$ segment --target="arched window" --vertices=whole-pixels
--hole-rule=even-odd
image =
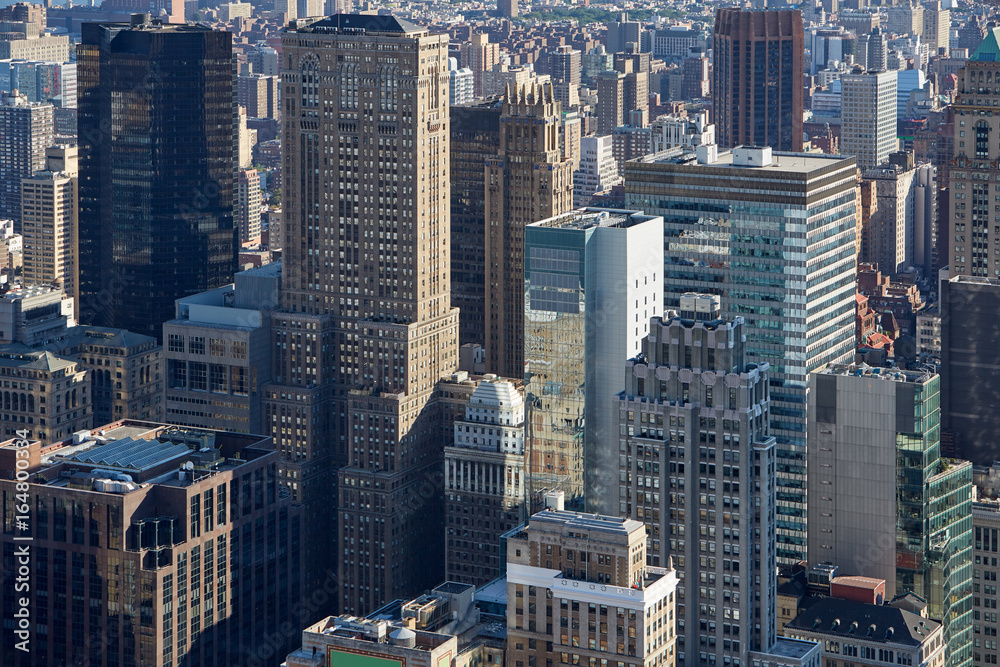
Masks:
[[[319,58],[312,54],[308,54],[302,58],[300,63],[301,77],[301,87],[300,91],[301,99],[301,104],[302,108],[319,107],[319,96],[318,92],[319,78],[318,72],[319,68]]]

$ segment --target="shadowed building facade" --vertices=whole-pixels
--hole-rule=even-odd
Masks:
[[[948,244],[943,255],[948,265],[948,279],[941,282],[942,429],[954,439],[959,455],[979,465],[990,465],[998,458],[997,443],[1000,437],[1000,333],[994,323],[1000,299],[1000,211],[994,210],[995,183],[1000,182],[998,135],[1000,131],[1000,116],[995,110],[1000,101],[1000,91],[993,82],[1000,80],[1000,28],[992,28],[958,74],[958,92],[953,109],[953,151],[946,170],[951,201],[947,204],[949,228],[943,235]]]
[[[498,154],[500,145],[500,118],[503,104],[498,100],[450,107],[451,245],[451,296],[453,305],[460,310],[459,338],[460,344],[471,343],[485,345],[485,318],[484,314],[486,283],[485,238],[486,234],[485,179],[486,161]]]
[[[555,99],[551,85],[533,85],[507,88],[500,123],[500,155],[487,161],[486,213],[487,219],[486,250],[486,370],[505,377],[522,377],[524,373],[524,249],[525,226],[567,211],[572,207],[573,167],[571,160],[563,158],[561,137],[561,104]]]
[[[439,409],[437,382],[458,367],[458,312],[450,303],[450,217],[447,35],[431,35],[426,29],[393,17],[339,14],[327,18],[299,19],[283,35],[284,122],[282,143],[285,165],[281,309],[272,315],[273,381],[264,388],[264,418],[283,457],[283,481],[306,506],[306,519],[314,529],[305,541],[306,567],[313,571],[338,569],[338,607],[345,613],[367,613],[389,600],[418,592],[441,580],[444,537],[428,538],[430,529],[441,531],[442,440],[450,437],[450,424]]]

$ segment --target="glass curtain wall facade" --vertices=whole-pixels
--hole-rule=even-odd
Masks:
[[[927,600],[930,618],[941,619],[948,648],[947,666],[954,667],[971,663],[972,585],[972,463],[940,458],[940,377],[936,375],[925,383],[914,386],[912,428],[897,432],[897,528],[896,569],[897,591],[912,590]]]
[[[792,151],[802,150],[804,94],[803,89],[804,36],[802,16],[799,10],[748,11],[738,8],[723,8],[716,11],[714,34],[714,98],[715,120],[720,145],[727,148],[742,145],[769,146],[777,150]]]
[[[79,319],[85,323],[120,328],[160,338],[162,323],[174,317],[175,299],[232,283],[237,263],[238,233],[234,215],[238,108],[231,34],[195,26],[147,24],[85,24],[78,49],[79,99],[79,226],[80,286]]]
[[[688,291],[721,295],[723,317],[745,317],[748,362],[770,364],[771,433],[777,439],[777,554],[780,562],[789,563],[806,558],[806,398],[809,373],[831,362],[849,359],[853,352],[856,255],[856,172],[854,158],[775,153],[770,163],[753,166],[734,154],[747,149],[737,149],[732,153],[720,153],[714,161],[700,164],[693,154],[660,154],[628,163],[625,170],[627,205],[664,218],[664,309],[678,309],[680,296]]]
[[[584,421],[586,402],[586,302],[585,261],[586,245],[594,230],[578,231],[531,226],[526,228],[525,277],[525,357],[526,429],[529,505],[538,506],[538,497],[545,489],[564,490],[567,508],[582,509],[584,500]]]
[[[540,509],[545,491],[564,491],[567,507],[617,516],[621,507],[617,452],[607,444],[617,439],[618,393],[626,387],[620,361],[639,353],[652,316],[659,315],[662,296],[662,219],[632,210],[590,208],[571,211],[525,227],[526,268],[524,286],[526,296],[525,331],[527,453],[528,491],[533,509]]]

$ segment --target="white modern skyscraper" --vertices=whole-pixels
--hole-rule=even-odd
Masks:
[[[842,76],[842,105],[841,154],[856,156],[857,166],[863,170],[878,167],[897,147],[896,123],[897,119],[897,75],[896,71],[874,72],[855,72]]]
[[[526,435],[530,500],[536,507],[543,491],[563,490],[567,504],[617,515],[618,497],[618,453],[606,445],[617,433],[617,394],[625,387],[621,361],[639,353],[642,339],[648,332],[649,318],[662,313],[662,218],[632,211],[591,208],[573,211],[526,226],[525,240],[525,323]]]

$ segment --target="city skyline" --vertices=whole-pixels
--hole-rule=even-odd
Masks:
[[[998,334],[1000,187],[996,101],[1000,88],[1000,11],[980,1],[879,6],[824,0],[791,5],[655,0],[648,7],[542,3],[226,2],[212,7],[162,0],[140,9],[112,0],[98,7],[12,4],[0,16],[0,497],[3,513],[2,665],[334,667],[866,667],[885,664],[967,667],[996,664],[996,504],[1000,494]]]

